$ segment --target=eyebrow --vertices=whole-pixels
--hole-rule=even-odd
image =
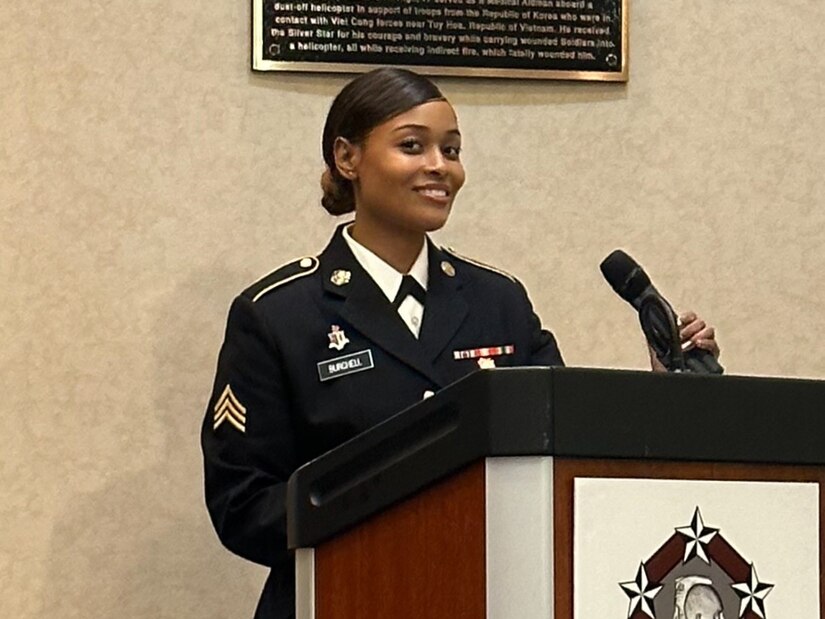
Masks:
[[[419,130],[430,131],[430,127],[423,125],[412,123],[400,126],[393,129],[393,132],[396,132],[408,129],[415,129]],[[450,129],[447,133],[456,135],[460,137],[462,135],[458,129]]]

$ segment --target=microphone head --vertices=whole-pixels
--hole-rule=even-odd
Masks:
[[[625,300],[634,305],[642,293],[651,285],[651,281],[640,265],[624,251],[617,249],[607,256],[600,265],[601,272],[614,291]]]

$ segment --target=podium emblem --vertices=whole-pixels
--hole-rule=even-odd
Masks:
[[[698,505],[688,526],[675,527],[675,531],[647,561],[641,563],[633,580],[618,583],[628,598],[627,619],[767,619],[765,599],[775,585],[759,581],[754,565],[741,556],[716,528],[706,527]]]

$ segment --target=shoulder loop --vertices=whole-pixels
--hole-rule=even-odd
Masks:
[[[317,257],[311,256],[306,256],[280,267],[249,288],[245,294],[250,298],[253,303],[257,301],[267,294],[280,287],[288,283],[311,274],[315,272],[319,267],[320,262]]]
[[[492,272],[500,275],[508,279],[512,282],[516,283],[516,278],[505,271],[501,270],[479,261],[472,259],[460,254],[450,247],[442,246],[441,249],[450,255],[460,260],[475,266]]]

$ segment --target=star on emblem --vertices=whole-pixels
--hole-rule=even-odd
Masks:
[[[773,588],[774,584],[763,583],[758,580],[757,574],[754,565],[751,563],[748,582],[744,583],[735,583],[731,585],[737,595],[740,599],[739,617],[742,618],[749,609],[758,616],[765,619],[765,604],[764,600]]]
[[[654,611],[652,605],[653,600],[663,587],[661,584],[653,585],[649,582],[644,563],[640,563],[635,580],[619,584],[629,599],[629,604],[627,617],[630,618],[638,608],[652,619],[655,619]]]
[[[683,563],[687,563],[691,558],[698,557],[710,566],[710,561],[707,555],[706,548],[708,544],[718,532],[718,529],[705,527],[698,507],[697,505],[690,526],[675,528],[676,532],[686,538],[685,552],[684,554]]]
[[[494,359],[487,357],[482,357],[477,360],[477,363],[480,369],[486,369],[495,368],[496,364]]]

